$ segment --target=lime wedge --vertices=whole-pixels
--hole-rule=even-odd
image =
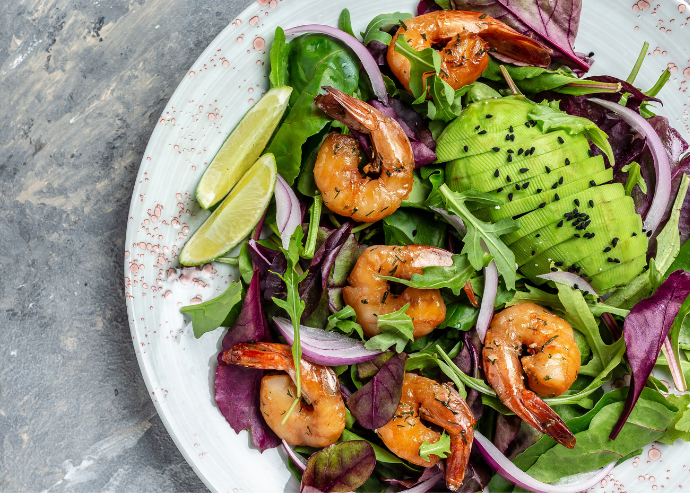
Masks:
[[[239,181],[244,174],[256,161],[264,150],[276,127],[279,123],[287,107],[292,88],[284,86],[271,89],[248,111],[230,134],[204,173],[196,189],[196,198],[202,208],[208,209],[222,200]]]
[[[277,170],[275,158],[272,154],[265,154],[247,171],[230,193],[214,212],[207,219],[184,246],[179,256],[180,263],[189,266],[206,263],[226,253],[242,241],[254,228],[262,216],[272,197],[277,177]]]

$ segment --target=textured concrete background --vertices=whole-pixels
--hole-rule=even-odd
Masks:
[[[210,41],[250,2],[243,0],[0,0],[0,492],[184,492],[207,491],[177,450],[161,422],[148,395],[136,361],[127,321],[122,273],[125,231],[129,201],[141,156],[158,117],[183,75]]]

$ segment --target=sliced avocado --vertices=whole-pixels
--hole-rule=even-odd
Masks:
[[[608,270],[602,272],[592,277],[590,283],[598,292],[600,295],[608,292],[619,286],[622,286],[627,284],[640,274],[647,264],[646,253],[628,262],[618,264],[614,267]]]
[[[443,151],[444,161],[451,159],[472,157],[492,150],[494,147],[505,148],[512,146],[517,146],[521,143],[537,137],[543,137],[543,134],[539,128],[531,125],[519,125],[507,127],[496,132],[488,133],[481,133],[481,127],[477,131],[476,135],[468,138],[456,140],[453,144],[454,153],[452,157],[444,147]]]
[[[543,173],[532,178],[519,181],[513,180],[513,182],[503,185],[500,192],[495,191],[488,194],[505,202],[515,201],[534,196],[538,191],[563,189],[567,185],[580,179],[584,176],[589,176],[606,169],[603,156],[596,156],[580,162],[577,165],[565,166],[549,173]],[[518,176],[527,174],[527,171],[523,174],[518,174]]]
[[[557,189],[552,189],[515,201],[508,202],[498,208],[486,208],[478,210],[475,214],[481,219],[488,218],[493,222],[508,217],[514,217],[544,207],[549,203],[556,201],[556,195],[561,200],[571,195],[579,192],[590,187],[608,182],[613,179],[613,170],[610,168],[598,172],[592,175],[586,176],[569,184],[565,184]]]
[[[615,254],[613,251],[603,252],[607,247],[596,249],[594,253],[589,253],[590,242],[578,244],[578,239],[570,240],[547,250],[519,268],[525,276],[535,276],[549,272],[551,267],[551,262],[563,262],[561,269],[572,269],[579,273],[597,273],[606,271],[620,263],[631,261],[646,252],[648,245],[647,237],[639,233],[625,241],[619,242]],[[621,222],[630,226],[632,217],[640,218],[636,215],[625,217]],[[610,245],[611,241],[615,236],[610,236],[603,241],[604,245]],[[617,231],[630,231],[625,229],[617,228]],[[641,220],[638,227],[641,232]],[[579,239],[586,241],[586,237]],[[588,248],[582,248],[583,244]],[[615,235],[614,231],[608,230]]]
[[[568,197],[569,201],[562,200],[549,203],[543,208],[538,209],[520,217],[520,229],[512,233],[503,236],[502,239],[509,247],[514,242],[548,224],[556,223],[564,218],[564,214],[573,211],[573,200],[576,199],[580,202],[582,211],[586,212],[590,209],[600,204],[608,202],[612,202],[618,199],[624,199],[624,203],[628,201],[632,204],[632,198],[625,196],[624,186],[619,183],[613,183],[604,185],[583,191]],[[590,200],[592,201],[592,206],[588,205]]]
[[[605,248],[614,237],[629,236],[631,231],[641,232],[641,222],[639,216],[632,211],[618,211],[611,207],[613,203],[608,202],[588,213],[590,223],[584,228],[580,225],[588,223],[580,220],[577,227],[573,226],[574,220],[569,221],[565,219],[561,222],[545,226],[533,233],[520,239],[511,246],[515,254],[517,263],[521,266],[527,263],[536,264],[535,259],[545,253],[549,254],[540,261],[545,262],[548,270],[548,258],[558,261],[563,261],[569,266],[578,259]],[[594,232],[594,237],[585,237],[585,233],[590,236]]]

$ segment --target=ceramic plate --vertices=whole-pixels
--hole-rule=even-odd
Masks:
[[[192,468],[211,490],[221,492],[265,492],[298,491],[298,485],[286,468],[283,449],[273,449],[262,454],[252,446],[247,432],[236,435],[215,406],[213,384],[217,356],[224,331],[218,330],[197,340],[178,309],[182,306],[207,300],[223,292],[234,275],[226,265],[210,264],[196,268],[181,268],[177,259],[180,248],[207,216],[194,199],[194,189],[206,166],[240,118],[268,88],[268,51],[276,25],[286,28],[313,23],[335,25],[342,6],[350,10],[355,31],[363,30],[371,18],[380,13],[399,11],[415,12],[417,2],[406,0],[350,0],[346,2],[327,2],[320,0],[257,0],[224,29],[189,69],[158,121],[143,157],[132,198],[127,233],[125,257],[126,296],[133,343],[148,390],[167,429]],[[660,95],[666,104],[660,111],[689,140],[687,85],[690,78],[690,8],[680,1],[585,0],[576,50],[596,53],[592,74],[608,74],[626,78],[645,39],[651,45],[636,84],[644,89],[651,87],[663,69],[670,66],[673,76]],[[674,448],[656,444],[618,468],[593,492],[647,492],[658,489],[675,492],[684,484],[690,484],[690,444],[677,444]]]

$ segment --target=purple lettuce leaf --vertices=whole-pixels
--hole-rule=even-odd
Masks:
[[[405,362],[408,356],[404,353],[400,353],[387,361],[370,381],[347,399],[347,407],[362,427],[373,430],[383,426],[391,420],[399,404],[402,394],[402,388],[405,371]]]
[[[359,380],[365,381],[375,376],[384,364],[395,355],[395,351],[388,351],[383,353],[382,353],[370,360],[357,364],[357,369]]]
[[[308,268],[308,272],[307,277],[299,284],[299,291],[300,297],[305,303],[305,309],[302,316],[303,320],[310,316],[319,305],[328,286],[328,282],[332,268],[342,248],[350,237],[353,223],[348,221],[336,230],[331,232],[325,241],[316,252]]]
[[[582,5],[581,0],[563,0],[554,2],[527,0],[455,0],[455,9],[460,10],[467,10],[485,13],[496,19],[505,23],[517,31],[538,41],[546,47],[553,61],[561,63],[581,72],[588,72],[590,64],[586,56],[575,52],[574,45],[578,30]]]
[[[515,437],[510,443],[504,454],[511,460],[539,441],[544,434],[532,426],[523,421],[518,432]]]
[[[261,305],[261,297],[258,270],[255,271],[243,302],[241,313],[222,341],[222,350],[218,357],[218,365],[215,376],[215,400],[222,414],[236,433],[250,428],[254,445],[262,451],[280,445],[280,440],[266,424],[261,415],[259,404],[259,392],[263,371],[224,363],[222,357],[224,352],[230,349],[237,343],[249,341],[271,342],[271,337],[268,324]]]
[[[494,472],[483,462],[479,462],[474,460],[470,460],[465,470],[465,474],[462,485],[455,493],[474,493],[483,491],[489,483]]]
[[[666,279],[652,296],[639,302],[634,306],[625,320],[623,335],[627,347],[626,352],[629,364],[632,370],[631,383],[631,390],[628,394],[624,408],[618,421],[611,432],[610,438],[615,439],[621,430],[639,397],[655,364],[664,341],[682,304],[690,293],[690,273],[679,270],[674,272]]]
[[[463,348],[452,361],[465,373],[475,378],[483,378],[483,370],[480,363],[479,355],[481,352],[481,341],[475,329],[474,328],[463,333],[464,343]],[[476,389],[467,389],[467,396],[466,401],[477,421],[483,416],[484,406],[481,399],[481,395]]]
[[[328,299],[329,309],[334,313],[338,312],[345,306],[342,296],[342,289],[347,283],[348,277],[361,253],[366,247],[358,243],[353,234],[349,235],[347,240],[337,255],[333,265],[333,269],[328,282]]]
[[[287,269],[287,260],[282,252],[268,248],[258,243],[253,239],[249,241],[249,250],[253,264],[258,271],[260,282],[260,290],[265,300],[271,301],[273,297],[284,299],[286,296],[286,286],[284,282],[276,273],[283,275]]]
[[[511,443],[516,437],[520,429],[522,421],[518,416],[506,416],[499,413],[496,425],[496,428],[493,440],[494,445],[503,453],[506,451]]]
[[[338,443],[325,448],[311,455],[308,460],[306,469],[302,477],[301,493],[320,493],[348,492],[353,491],[365,483],[372,473],[376,464],[376,459],[373,447],[367,442],[363,440],[356,440]]]
[[[379,66],[387,66],[387,57],[388,45],[384,44],[377,40],[373,40],[368,43],[366,47],[375,60]]]
[[[383,478],[384,481],[392,485],[408,489],[437,475],[444,472],[444,462],[437,462],[433,467],[425,468],[422,474],[416,478],[405,479]]]
[[[435,0],[421,0],[418,5],[417,10],[417,14],[418,16],[437,11],[442,9]]]

